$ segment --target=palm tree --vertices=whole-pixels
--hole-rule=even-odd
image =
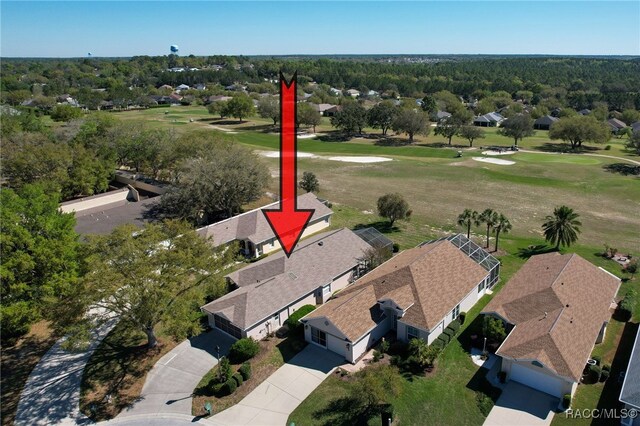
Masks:
[[[486,224],[487,228],[487,234],[486,232],[487,238],[486,246],[488,249],[489,245],[490,233],[491,229],[496,223],[498,218],[498,214],[492,209],[486,209],[479,215],[478,220],[482,223]]]
[[[457,218],[457,224],[460,226],[467,226],[467,238],[471,237],[470,236],[470,229],[472,225],[478,226],[480,223],[478,219],[478,212],[474,210],[469,209],[465,209]]]
[[[495,240],[495,247],[494,251],[498,251],[498,245],[499,237],[500,233],[507,233],[513,228],[510,222],[503,214],[499,214],[496,224],[494,226],[494,231],[496,235]]]
[[[568,247],[573,243],[577,241],[580,230],[581,223],[578,219],[579,215],[570,208],[564,205],[554,209],[553,215],[546,216],[546,221],[542,226],[546,241],[556,245],[555,247],[557,251],[561,244]]]

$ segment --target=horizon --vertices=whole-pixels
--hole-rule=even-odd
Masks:
[[[508,55],[565,56],[640,56],[640,21],[621,25],[602,16],[640,16],[640,1],[567,1],[561,2],[507,1],[347,2],[171,2],[141,1],[137,2],[2,1],[0,53],[1,58],[128,58],[136,56],[167,56],[170,45],[179,45],[179,56],[432,56],[453,55],[500,56]],[[398,51],[427,52],[397,54]]]

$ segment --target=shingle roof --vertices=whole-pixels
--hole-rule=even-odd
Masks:
[[[612,118],[607,121],[609,125],[613,128],[618,129],[622,129],[627,127],[626,123],[620,120],[615,118]]]
[[[550,125],[554,123],[559,120],[558,118],[550,116],[551,115],[545,115],[535,120],[534,124],[537,125]]]
[[[611,318],[610,308],[620,284],[619,279],[575,254],[550,253],[531,257],[484,309],[484,313],[496,313],[515,326],[496,353],[515,359],[536,359],[561,376],[579,381],[584,367],[604,322]]]
[[[372,271],[338,294],[332,299],[305,317],[305,319],[326,317],[330,321],[348,338],[354,342],[375,326],[380,317],[377,302],[386,299],[390,299],[403,308],[407,309],[401,321],[424,330],[431,330],[479,283],[488,275],[487,271],[448,240],[441,240],[404,251]]]
[[[640,330],[639,328],[625,375],[625,377],[619,400],[623,402],[640,409]]]
[[[199,229],[195,232],[206,238],[212,237],[214,246],[218,246],[224,244],[237,240],[248,240],[256,244],[258,244],[270,239],[275,238],[273,232],[260,208],[245,213],[210,225]],[[308,193],[297,197],[297,204],[299,209],[315,209],[315,211],[310,221],[310,223],[333,213],[324,203],[320,202],[313,193]],[[278,202],[262,207],[263,208],[276,207]]]
[[[289,258],[281,251],[231,274],[227,276],[238,285],[238,289],[202,307],[204,311],[221,315],[243,329],[247,328],[269,316],[320,287],[329,283],[335,278],[355,267],[364,253],[370,246],[350,230],[342,229],[319,234],[302,241]]]
[[[161,197],[153,197],[134,202],[124,200],[93,208],[84,210],[75,214],[76,218],[75,232],[82,235],[97,234],[107,234],[111,232],[118,226],[125,224],[132,224],[138,227],[142,227],[147,223],[157,220],[155,207],[158,205]]]
[[[473,122],[496,122],[496,123],[501,121],[505,118],[500,114],[496,112],[491,112],[475,118]]]

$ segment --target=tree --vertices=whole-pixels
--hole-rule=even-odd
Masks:
[[[478,212],[474,210],[469,209],[465,209],[457,218],[457,224],[460,226],[467,226],[467,238],[471,237],[470,236],[470,230],[472,225],[479,226],[480,222]]]
[[[584,116],[578,115],[576,116],[563,118],[552,124],[549,132],[549,136],[552,140],[559,139],[570,143],[573,149],[581,147],[583,142],[604,143],[608,141],[611,136],[611,132],[607,124],[598,121],[593,117],[589,115]]]
[[[506,336],[506,331],[503,323],[500,319],[487,315],[485,315],[483,323],[483,335],[489,340],[495,342],[502,342]]]
[[[392,254],[392,249],[387,247],[376,246],[372,246],[364,252],[363,256],[358,259],[360,263],[365,267],[363,273],[369,272],[374,269],[391,258]]]
[[[475,140],[485,138],[485,132],[479,127],[471,125],[465,125],[460,128],[459,136],[469,141],[469,146],[472,147]]]
[[[157,345],[155,328],[160,322],[177,338],[183,338],[200,332],[199,313],[197,307],[204,302],[205,295],[219,297],[227,291],[223,276],[227,265],[231,262],[232,250],[212,249],[211,245],[186,224],[178,221],[167,222],[148,224],[141,230],[132,225],[124,225],[117,228],[109,235],[91,237],[88,244],[87,273],[83,280],[85,304],[89,306],[101,308],[103,312],[91,315],[99,321],[110,315],[117,315],[121,324],[146,333],[149,348]]]
[[[503,214],[499,214],[496,222],[493,228],[495,233],[495,247],[493,250],[497,252],[500,233],[507,233],[513,228],[510,222]]]
[[[308,193],[312,192],[316,194],[319,190],[320,185],[318,180],[314,173],[305,171],[303,174],[302,180],[299,182],[299,186]]]
[[[546,241],[556,245],[555,248],[559,250],[560,244],[568,246],[577,241],[580,230],[581,223],[578,219],[579,215],[570,208],[564,205],[554,209],[553,215],[546,216],[546,221],[542,226]]]
[[[438,122],[434,134],[448,138],[448,144],[451,145],[452,137],[458,134],[463,126],[469,123],[472,117],[471,113],[462,109],[448,117],[442,119]]]
[[[229,115],[228,101],[216,101],[218,102],[213,102],[209,104],[207,108],[209,113],[212,114],[218,114],[221,120]]]
[[[350,135],[357,133],[362,135],[362,130],[366,124],[367,116],[366,109],[358,103],[353,101],[348,101],[343,104],[342,109],[335,114],[330,120],[332,126]]]
[[[388,130],[392,125],[395,117],[399,109],[390,101],[383,101],[376,105],[367,112],[367,122],[370,127],[375,128],[380,128],[383,135],[386,135]]]
[[[80,268],[79,261],[81,257],[78,236],[74,231],[75,221],[74,215],[58,212],[58,194],[47,191],[40,185],[26,185],[17,191],[4,187],[0,192],[0,249],[2,256],[0,267],[2,304],[0,308],[3,340],[17,337],[27,332],[31,323],[43,317],[57,322],[60,318],[56,314],[58,304],[71,304],[70,295],[74,292]]]
[[[421,106],[422,110],[429,114],[435,113],[438,109],[437,101],[436,100],[433,96],[427,95],[422,99],[422,103]]]
[[[401,109],[396,116],[392,125],[393,130],[397,132],[402,132],[408,135],[410,143],[413,143],[414,135],[419,134],[427,135],[429,132],[429,120],[427,114],[420,110],[410,109]]]
[[[320,112],[315,109],[310,105],[306,103],[300,103],[297,107],[297,111],[296,124],[299,128],[300,125],[309,126],[313,126],[313,132],[315,133],[317,124],[318,126],[321,122],[321,116]]]
[[[421,368],[425,368],[433,365],[434,361],[439,356],[440,350],[436,347],[432,345],[428,345],[427,342],[422,339],[416,338],[412,338],[409,343],[409,352],[413,358]]]
[[[56,105],[52,108],[51,113],[51,118],[55,121],[69,121],[82,117],[83,113],[81,109],[70,105],[60,104],[62,105]]]
[[[266,96],[261,98],[258,102],[257,110],[260,117],[269,119],[273,120],[273,125],[276,125],[280,117],[280,107],[278,99],[272,96]]]
[[[160,207],[168,216],[187,220],[195,224],[208,223],[213,219],[220,216],[230,217],[239,212],[244,204],[260,199],[270,179],[269,170],[256,154],[242,146],[226,140],[209,139],[208,148],[197,157],[185,160],[181,166],[177,180],[162,197]]]
[[[377,200],[377,207],[379,216],[389,219],[391,228],[396,220],[404,220],[409,218],[412,212],[409,207],[408,203],[404,199],[399,193],[385,194]]]
[[[478,220],[482,223],[486,224],[486,230],[487,228],[486,237],[487,237],[486,244],[487,249],[489,246],[490,232],[492,228],[497,222],[498,218],[498,214],[492,209],[488,208],[483,211],[478,217]]]
[[[240,94],[235,96],[230,100],[228,102],[226,106],[227,111],[227,115],[237,118],[241,123],[244,118],[251,116],[254,112],[254,107],[252,98],[244,94]]]
[[[397,397],[400,391],[402,382],[401,377],[396,367],[385,365],[375,365],[363,369],[354,374],[354,380],[353,385],[350,389],[351,398],[356,402],[356,406],[364,411],[369,411],[377,409],[380,405],[386,403],[391,399]]]
[[[640,131],[634,131],[629,138],[628,142],[626,144],[626,148],[636,154],[636,155],[640,155]]]
[[[518,141],[521,141],[523,138],[531,136],[535,133],[533,127],[533,119],[527,114],[522,114],[520,115],[516,115],[504,121],[501,128],[498,131],[499,134],[504,136],[513,138],[516,146],[518,145]]]

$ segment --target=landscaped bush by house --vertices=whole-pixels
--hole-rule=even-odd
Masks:
[[[604,368],[601,372],[600,377],[600,382],[604,382],[609,378],[610,372],[609,370],[604,370]]]
[[[479,409],[482,414],[486,417],[489,413],[493,407],[494,403],[491,398],[487,395],[481,392],[476,392],[476,402]]]
[[[443,333],[437,338],[443,341],[445,345],[449,343],[451,339],[450,340],[450,336],[444,333]]]
[[[255,356],[259,351],[259,345],[254,339],[250,338],[242,338],[235,342],[231,347],[229,353],[229,359],[234,363],[240,363],[248,360]]]
[[[461,312],[458,317],[458,320],[461,325],[463,325],[465,321],[466,315],[467,315],[466,312]]]
[[[449,340],[450,342],[455,334],[455,331],[447,327],[442,333],[449,337]]]
[[[632,317],[635,309],[636,301],[636,294],[634,290],[630,290],[619,303],[616,312],[617,319],[621,321],[625,322],[629,321]]]
[[[588,378],[590,383],[596,383],[600,380],[601,370],[599,366],[595,365],[590,365],[588,369]]]
[[[431,345],[439,349],[444,349],[445,344],[444,343],[442,340],[438,339],[436,339]]]
[[[563,399],[562,404],[565,409],[567,409],[570,407],[571,401],[571,394],[565,394],[563,397]]]
[[[483,330],[483,334],[487,339],[491,341],[500,343],[504,340],[506,336],[506,332],[503,321],[497,318],[488,315],[484,317]]]
[[[373,360],[374,362],[378,362],[383,356],[383,355],[380,351],[376,350],[374,350],[373,353]]]
[[[237,386],[241,386],[243,382],[243,378],[241,374],[239,373],[235,373],[233,376],[233,378],[237,384]]]
[[[222,357],[219,362],[218,367],[218,374],[219,382],[222,383],[226,382],[231,376],[232,375],[232,371],[230,363],[228,358],[226,357]]]
[[[400,249],[400,247],[398,243],[393,243],[393,253],[398,253]]]
[[[599,356],[593,356],[592,359],[595,360],[597,365],[601,365],[601,357]]]
[[[246,362],[242,364],[238,371],[241,374],[244,381],[250,379],[251,375],[251,364],[247,362]]]
[[[608,364],[603,364],[602,367],[602,371],[606,371],[610,372],[611,368],[612,367]]]
[[[447,328],[449,328],[453,330],[453,331],[457,333],[457,332],[460,328],[461,327],[461,323],[458,321],[454,321],[450,323]]]
[[[380,352],[381,352],[384,354],[389,352],[390,345],[389,341],[383,338],[381,342],[379,347]]]
[[[222,389],[224,395],[229,395],[233,393],[234,393],[237,388],[237,382],[232,378],[230,378],[230,379],[226,381]]]
[[[298,309],[287,319],[285,323],[288,327],[291,332],[298,332],[302,330],[302,325],[299,321],[300,319],[315,309],[315,306],[311,305],[304,305]]]

